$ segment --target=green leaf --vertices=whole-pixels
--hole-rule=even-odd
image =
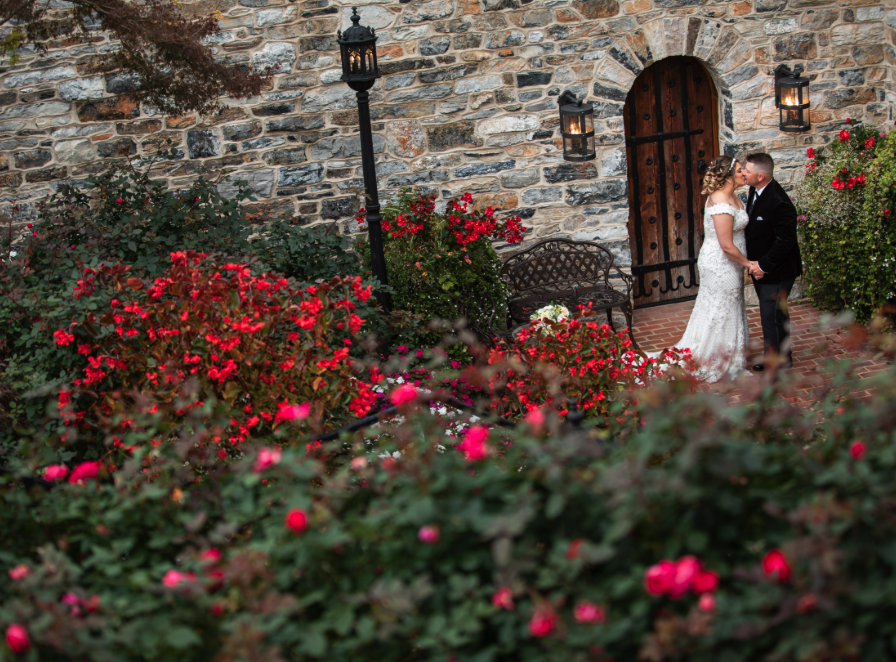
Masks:
[[[185,649],[193,645],[201,643],[200,637],[192,630],[184,626],[176,625],[167,630],[165,637],[167,644],[176,649]]]

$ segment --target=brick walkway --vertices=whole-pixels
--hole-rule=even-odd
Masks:
[[[843,329],[822,329],[819,324],[821,313],[808,302],[790,302],[794,357],[794,367],[792,375],[797,383],[797,393],[806,397],[826,374],[825,363],[832,358],[842,359],[849,358],[855,360],[856,376],[859,380],[853,393],[858,397],[866,396],[869,392],[861,386],[861,380],[887,368],[889,364],[885,358],[873,354],[869,351],[853,349],[848,346],[848,333]],[[682,337],[695,302],[690,301],[636,310],[634,316],[634,332],[641,349],[645,351],[657,351],[670,347]],[[758,307],[748,307],[748,316],[750,331],[750,349],[748,366],[762,361],[762,338]]]

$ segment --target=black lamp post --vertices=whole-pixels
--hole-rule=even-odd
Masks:
[[[340,46],[343,72],[341,80],[357,93],[362,159],[362,166],[365,188],[368,231],[373,275],[384,285],[388,284],[383,244],[380,209],[378,195],[369,106],[369,90],[381,75],[378,69],[375,44],[377,39],[373,29],[359,25],[360,19],[356,7],[351,16],[352,25],[344,32],[338,31],[338,42]],[[391,310],[391,299],[387,292],[377,291],[374,295],[385,311]]]
[[[775,70],[775,100],[780,113],[779,130],[786,132],[805,132],[811,128],[809,113],[810,106],[808,88],[810,83],[809,79],[801,76],[803,65],[795,65],[792,71],[788,66],[781,64]]]
[[[593,117],[593,105],[578,99],[569,91],[565,91],[559,98],[561,133],[563,140],[563,160],[576,162],[596,159]]]

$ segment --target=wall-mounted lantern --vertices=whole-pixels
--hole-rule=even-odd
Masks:
[[[780,113],[780,130],[786,132],[805,132],[811,128],[809,113],[809,79],[801,76],[803,65],[795,65],[792,71],[788,66],[781,64],[775,70],[775,100]]]
[[[569,91],[565,91],[558,99],[560,118],[561,133],[563,140],[563,158],[567,161],[587,161],[596,159],[593,116],[594,117],[593,105],[578,99]]]

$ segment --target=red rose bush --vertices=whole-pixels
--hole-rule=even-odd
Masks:
[[[200,439],[230,449],[252,438],[263,438],[290,424],[296,432],[321,429],[369,413],[376,399],[372,389],[379,373],[363,369],[349,357],[349,349],[365,323],[355,312],[358,304],[369,300],[372,291],[356,278],[339,279],[298,290],[275,274],[252,275],[248,267],[239,264],[211,265],[201,253],[189,252],[171,254],[172,265],[165,276],[148,283],[129,275],[126,265],[88,270],[77,296],[87,296],[97,287],[111,288],[116,295],[107,311],[99,311],[55,333],[61,351],[76,351],[87,359],[81,376],[59,392],[58,407],[67,429],[64,439],[97,439],[117,446],[137,413],[165,415],[164,428],[173,435],[194,410],[204,411],[214,401],[221,422]],[[152,445],[166,440],[159,434]]]

